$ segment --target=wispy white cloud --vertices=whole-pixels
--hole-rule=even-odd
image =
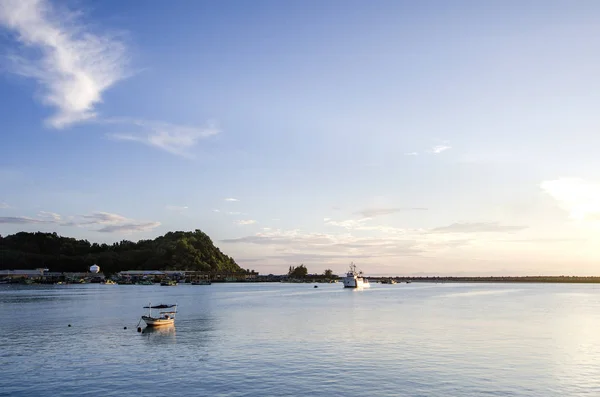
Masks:
[[[497,240],[499,241],[511,243],[522,243],[535,244],[560,243],[564,243],[575,242],[586,241],[582,238],[527,238],[525,239],[513,239]]]
[[[183,212],[188,209],[188,206],[183,206],[167,205],[165,208],[170,211],[179,212]]]
[[[334,220],[330,218],[325,218],[324,221],[327,225],[335,226],[347,229],[357,229],[363,226],[365,222],[369,221],[372,218],[368,218],[355,219],[351,219],[339,221]]]
[[[243,214],[242,212],[238,211],[224,211],[217,209],[213,209],[213,212],[220,213],[227,215],[236,216],[234,215],[239,215]]]
[[[48,224],[55,223],[55,221],[53,220],[38,219],[34,218],[18,216],[16,217],[0,217],[0,224]]]
[[[429,150],[430,153],[437,154],[441,153],[452,148],[451,146],[445,145],[436,145]]]
[[[527,228],[527,226],[521,226],[501,225],[496,222],[477,222],[473,223],[454,223],[450,225],[431,229],[430,233],[482,233],[505,232],[515,232],[523,230]]]
[[[39,217],[44,218],[49,218],[57,222],[62,220],[62,219],[61,215],[53,212],[41,211],[38,214]]]
[[[102,226],[101,228],[92,230],[99,232],[108,233],[118,232],[121,233],[128,233],[146,231],[151,230],[161,225],[160,222],[137,221],[118,214],[105,212],[95,212],[91,214],[73,217],[69,217],[70,221],[60,224],[64,226],[93,227],[91,228]]]
[[[124,215],[115,214],[108,212],[95,212],[88,215],[84,215],[77,217],[67,224],[70,226],[81,226],[88,227],[103,226],[99,229],[94,229],[95,231],[105,233],[126,233],[141,232],[151,230],[161,225],[161,222],[154,222],[138,221],[122,216]]]
[[[80,227],[89,228],[95,231],[109,233],[116,232],[127,233],[152,230],[162,224],[159,222],[137,221],[118,214],[103,212],[97,212],[85,215],[63,217],[62,215],[53,212],[39,211],[37,218],[27,217],[0,217],[0,224],[52,224],[57,226],[72,227]]]
[[[130,223],[106,226],[95,231],[106,233],[129,233],[147,231],[151,230],[161,225],[161,222],[145,222],[139,223]]]
[[[562,209],[569,213],[570,218],[577,220],[591,220],[596,221],[600,220],[600,184],[589,182],[581,178],[558,178],[560,179],[544,181],[540,184],[540,188],[554,199]]]
[[[64,10],[59,10],[45,0],[2,0],[0,4],[0,24],[15,33],[16,40],[22,45],[19,52],[9,56],[13,72],[36,80],[41,88],[40,96],[43,103],[56,109],[56,113],[46,121],[51,127],[62,128],[74,123],[96,118],[95,106],[101,102],[103,92],[125,76],[125,68],[128,62],[125,45],[113,36],[95,34],[85,25],[78,20],[78,14]]]
[[[130,221],[129,219],[121,215],[112,213],[104,212],[97,212],[87,215],[83,215],[80,217],[84,220],[78,223],[82,225],[95,224],[116,224]]]
[[[7,204],[8,203],[3,202],[0,202],[0,209],[7,209],[11,207]]]
[[[407,152],[409,153],[405,153],[404,155],[409,156],[417,156],[420,154],[417,152]]]
[[[179,156],[191,158],[194,154],[189,151],[198,145],[199,141],[215,135],[220,132],[216,126],[212,125],[201,127],[186,126],[154,121],[140,120],[121,118],[103,120],[104,123],[126,125],[126,128],[134,131],[106,134],[110,139],[122,141],[129,141],[141,143],[160,149]]]
[[[240,220],[235,222],[239,225],[248,225],[257,223],[257,221],[255,220],[249,219],[251,220]]]
[[[328,263],[337,263],[341,260],[353,260],[360,258],[372,260],[378,258],[399,258],[409,256],[425,255],[467,245],[471,241],[467,239],[456,239],[422,234],[408,235],[386,235],[378,237],[361,237],[355,236],[350,233],[338,234],[310,233],[299,230],[277,230],[264,230],[256,234],[237,238],[222,240],[223,243],[232,244],[245,244],[250,250],[252,246],[259,246],[264,259],[269,260],[281,260],[285,262],[295,262],[314,261],[319,264]]]
[[[224,201],[232,202],[236,202],[241,201],[235,198],[225,198]]]
[[[329,218],[325,218],[324,222],[326,225],[339,227],[345,229],[349,231],[357,231],[378,232],[385,233],[391,235],[406,234],[407,230],[391,226],[379,225],[371,225],[367,223],[373,219],[369,217],[364,218],[356,219],[351,219],[340,221],[333,220]]]
[[[222,242],[231,243],[245,243],[271,245],[303,244],[307,243],[316,244],[330,244],[335,242],[335,238],[329,235],[316,233],[305,233],[299,230],[285,230],[277,229],[257,233],[254,235],[231,239],[226,239]]]
[[[361,215],[366,218],[370,218],[406,211],[420,211],[427,210],[427,208],[419,207],[410,207],[406,208],[400,207],[394,208],[376,208],[364,209],[355,213]]]
[[[113,34],[98,34],[80,20],[81,12],[72,12],[63,7],[59,9],[46,0],[5,0],[0,2],[0,24],[15,34],[15,40],[21,46],[7,57],[10,62],[10,70],[16,74],[35,79],[41,88],[39,95],[43,103],[55,109],[56,113],[46,121],[48,125],[60,129],[76,123],[91,121],[120,126],[121,131],[107,134],[110,139],[142,143],[182,157],[193,157],[191,150],[201,140],[219,133],[219,129],[212,125],[202,127],[188,126],[162,122],[127,118],[97,118],[96,106],[101,103],[103,93],[117,82],[127,77],[127,68],[129,61],[126,45]]]

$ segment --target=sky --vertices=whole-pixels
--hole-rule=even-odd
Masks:
[[[305,264],[311,274],[329,268],[341,275],[352,261],[369,275],[600,275],[600,155],[600,80],[597,76],[600,65],[600,1],[464,1],[338,0],[290,2],[259,0],[148,2],[69,0],[1,0],[0,7],[0,235],[40,231],[101,242],[155,238],[170,231],[200,229],[241,266],[267,274],[284,274],[290,265]]]

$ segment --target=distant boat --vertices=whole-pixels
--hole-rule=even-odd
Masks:
[[[140,318],[150,327],[160,326],[165,325],[172,325],[174,324],[177,305],[175,304],[162,304],[154,306],[150,305],[143,307],[149,309],[148,315],[144,315]],[[154,317],[152,314],[152,309],[169,309],[174,308],[176,309],[172,311],[159,311],[158,317]]]
[[[176,286],[179,284],[174,280],[168,280],[160,283],[161,286]]]
[[[191,285],[211,285],[211,281],[209,280],[199,280],[197,281],[193,281],[192,280]]]
[[[118,284],[114,281],[110,279],[106,279],[104,283],[104,284],[109,285],[115,285]]]
[[[366,288],[370,286],[368,279],[365,278],[362,271],[357,271],[355,263],[351,263],[350,268],[346,275],[343,279],[344,288]]]
[[[383,284],[397,284],[397,281],[395,279],[391,278],[386,278],[388,279],[381,279],[380,283]]]

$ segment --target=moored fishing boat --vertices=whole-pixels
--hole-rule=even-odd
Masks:
[[[173,325],[175,320],[175,315],[177,312],[177,304],[162,304],[153,306],[149,304],[150,305],[143,307],[149,309],[148,315],[144,315],[140,318],[146,323],[147,326],[152,326]],[[172,308],[176,308],[171,311],[159,311],[158,317],[154,317],[152,314],[152,309],[169,309]]]

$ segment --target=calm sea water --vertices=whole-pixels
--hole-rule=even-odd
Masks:
[[[267,283],[263,284],[214,284],[210,286],[181,285],[177,287],[98,285],[40,286],[0,285],[0,396],[109,396],[165,394],[176,396],[577,396],[600,396],[600,285],[503,284],[375,284],[363,291],[344,290],[340,284],[324,285]],[[176,328],[140,333],[135,330],[145,304],[179,303]]]

